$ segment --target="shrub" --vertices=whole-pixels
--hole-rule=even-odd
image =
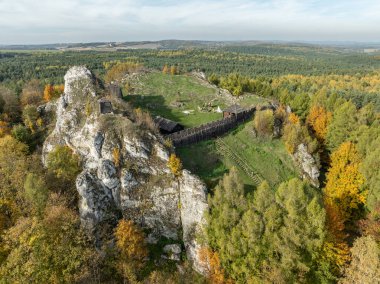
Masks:
[[[73,153],[73,151],[67,146],[58,146],[48,154],[47,161],[48,169],[55,174],[58,178],[62,178],[70,181],[75,179],[77,175],[81,170],[80,165],[79,157]]]
[[[273,134],[274,122],[274,118],[273,111],[269,110],[262,110],[264,111],[260,111],[256,112],[254,120],[254,126],[259,135],[260,136],[264,137],[268,137],[272,135]]]
[[[168,166],[173,174],[176,176],[180,176],[182,172],[182,164],[180,160],[175,154],[171,154],[171,155],[168,162]]]

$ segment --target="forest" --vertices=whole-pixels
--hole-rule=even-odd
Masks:
[[[123,50],[112,52],[88,51],[0,51],[0,283],[265,283],[380,283],[380,56],[328,47],[271,45],[229,46],[218,48],[187,48],[172,50]],[[138,131],[157,132],[149,112],[149,95],[142,105],[137,105],[139,96],[144,96],[141,76],[137,81],[133,75],[150,76],[162,83],[157,89],[169,90],[174,77],[185,80],[193,71],[204,72],[206,79],[201,82],[219,93],[225,89],[233,99],[241,102],[253,95],[261,99],[260,103],[270,101],[276,108],[258,109],[253,118],[237,129],[245,143],[259,145],[255,148],[263,152],[266,145],[272,145],[280,152],[283,148],[288,160],[278,162],[285,173],[289,172],[286,164],[296,160],[301,150],[314,161],[319,173],[315,181],[302,174],[285,174],[277,181],[263,179],[260,184],[248,185],[237,166],[226,167],[212,182],[206,179],[208,209],[205,214],[203,230],[197,233],[196,239],[201,245],[199,257],[205,265],[202,275],[193,270],[187,257],[182,255],[180,262],[170,261],[163,263],[158,260],[167,239],[161,240],[154,246],[146,242],[147,231],[136,222],[122,217],[116,224],[105,224],[113,229],[102,238],[102,245],[81,226],[76,179],[82,168],[80,156],[67,146],[58,146],[48,154],[45,167],[41,161],[42,148],[45,140],[54,128],[56,117],[42,113],[40,106],[57,102],[64,95],[64,74],[74,65],[83,65],[93,72],[99,89],[111,82],[116,82],[122,87],[124,98],[133,119],[140,127]],[[174,149],[168,140],[164,143],[171,152],[168,164],[171,179],[177,182],[189,163],[197,170],[206,164],[206,154],[184,156],[191,149]],[[169,95],[176,98],[176,105],[166,104],[166,108],[178,108],[179,97],[184,91],[174,89]],[[121,163],[119,148],[113,150],[113,163],[117,166]],[[249,160],[248,153],[236,146],[238,154]],[[86,101],[85,115],[91,116],[92,106]],[[262,172],[272,170],[263,161]],[[193,97],[205,95],[198,91]],[[191,115],[180,119],[193,119]],[[200,143],[196,151],[205,145]]]

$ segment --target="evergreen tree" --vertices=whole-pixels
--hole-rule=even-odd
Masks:
[[[327,143],[329,150],[334,150],[350,138],[352,132],[356,130],[359,125],[356,118],[357,112],[356,106],[352,102],[348,101],[350,102],[346,102],[339,107],[334,112],[332,120],[327,129],[327,133],[326,137]]]

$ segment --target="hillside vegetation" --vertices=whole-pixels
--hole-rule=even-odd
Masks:
[[[378,54],[343,48],[306,45],[265,44],[249,45],[200,45],[166,42],[173,50],[154,49],[99,51],[0,51],[0,279],[5,283],[33,282],[44,283],[257,283],[377,283],[380,278],[380,62]],[[222,118],[222,114],[215,111],[236,103],[246,107],[259,106],[252,118],[220,137],[174,149],[170,140],[159,135],[153,117],[159,115],[191,127]],[[181,237],[185,231],[197,253],[188,256],[198,258],[201,275],[193,270],[191,260],[183,254],[189,241],[177,239],[177,246],[169,247],[170,237],[162,237],[147,246],[150,233],[165,231],[158,212],[179,224],[187,219],[186,230],[177,229]],[[83,203],[82,183],[89,183],[88,198],[98,197],[101,205],[107,204],[113,217],[98,223],[102,230],[89,232],[83,224],[83,217],[92,217],[85,212],[94,208]],[[77,88],[85,94],[75,110],[58,107],[58,111],[67,111],[64,127],[53,128],[58,118],[54,116],[55,102]],[[89,99],[94,91],[113,102],[115,114],[99,114],[99,120],[108,141],[102,149],[102,135],[94,126],[94,112],[98,112],[98,101]],[[63,87],[63,75],[71,65],[85,65],[94,71],[95,75],[80,66],[92,88],[83,85]],[[78,180],[78,173],[85,167],[95,167],[82,147],[72,148],[75,143],[87,144],[94,159],[107,152],[106,163],[96,166],[91,180],[87,175]],[[113,202],[115,192],[108,191],[103,197],[98,189],[106,190],[105,183],[114,188],[123,186],[128,195],[119,200],[128,208],[122,212]],[[123,100],[110,97],[106,85],[111,82],[122,86]],[[54,139],[56,131],[73,131],[73,124],[80,126],[73,141],[64,136]],[[147,188],[131,199],[136,192],[134,176]],[[53,149],[42,148],[48,136],[59,145]],[[198,230],[189,223],[195,217],[203,227]],[[127,120],[130,127],[123,137],[121,130]],[[41,154],[46,155],[45,166],[41,162]],[[141,206],[133,213],[129,206]],[[203,182],[182,169],[198,175]],[[140,196],[150,201],[142,205]],[[157,141],[163,148],[152,147]],[[153,226],[148,230],[143,223]]]

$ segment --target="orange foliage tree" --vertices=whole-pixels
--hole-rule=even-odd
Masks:
[[[311,108],[308,116],[306,121],[308,125],[312,128],[318,141],[323,143],[325,139],[327,132],[327,127],[331,121],[332,117],[332,113],[327,111],[326,110],[326,109],[320,106],[315,105]]]
[[[300,122],[300,121],[299,117],[295,114],[294,113],[290,113],[288,117],[288,119],[292,124],[296,124]]]
[[[219,256],[217,252],[213,252],[210,248],[206,247],[202,247],[199,251],[199,258],[201,263],[204,268],[208,278],[208,281],[213,284],[218,284],[231,283],[233,282],[225,278],[225,273],[224,269],[222,269],[220,262]]]
[[[143,266],[148,253],[143,232],[130,220],[127,221],[123,219],[119,221],[119,222],[115,230],[116,246],[119,253],[119,258],[117,263],[117,267],[122,276],[130,281],[135,280],[137,270],[141,269]]]
[[[0,121],[0,138],[5,136],[5,135],[9,134],[11,129],[8,122],[2,121]]]
[[[50,84],[46,84],[44,90],[44,95],[43,97],[46,102],[48,102],[52,100],[54,98],[58,98],[64,91],[64,85],[56,85],[54,86]]]
[[[332,272],[336,275],[340,275],[346,265],[350,260],[350,253],[348,244],[346,240],[347,236],[344,223],[345,220],[338,206],[331,202],[331,200],[325,198],[324,202],[326,213],[326,225],[327,233],[326,238],[322,247],[321,259],[331,265]]]

